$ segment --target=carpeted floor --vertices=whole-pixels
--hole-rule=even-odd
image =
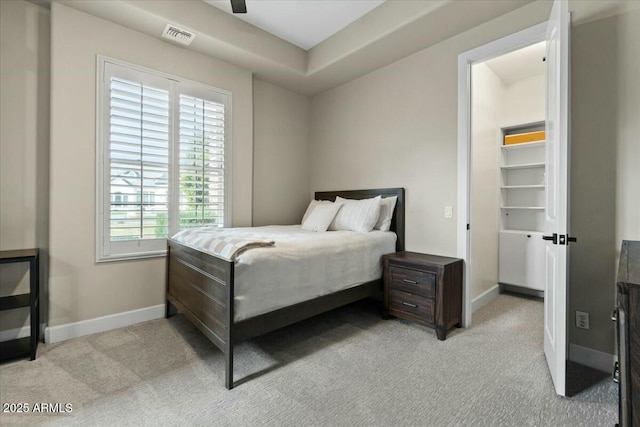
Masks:
[[[542,337],[543,303],[501,294],[495,301],[475,313],[473,329],[455,331],[442,343],[431,330],[398,320],[382,320],[373,304],[362,303],[342,308],[240,345],[236,351],[236,379],[242,382],[230,392],[223,387],[224,356],[180,315],[56,344],[40,345],[36,361],[21,360],[0,365],[0,401],[15,403],[72,403],[72,412],[63,414],[0,414],[1,426],[22,425],[175,426],[179,425],[286,426],[612,426],[617,420],[617,393],[608,377],[572,398],[556,397],[544,361]]]

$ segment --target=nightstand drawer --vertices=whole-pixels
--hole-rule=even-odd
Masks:
[[[422,296],[431,298],[435,296],[435,291],[436,275],[431,273],[393,266],[390,267],[391,277],[390,288],[399,290]]]
[[[410,293],[397,290],[389,290],[389,310],[393,313],[401,313],[402,316],[421,323],[425,323],[434,324],[434,299],[426,298]]]

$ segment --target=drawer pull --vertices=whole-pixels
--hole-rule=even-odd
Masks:
[[[403,280],[404,283],[413,284],[417,284],[417,282],[412,280],[404,279]]]
[[[413,307],[411,308],[415,308],[419,307],[417,305],[405,302],[401,303],[406,306]]]

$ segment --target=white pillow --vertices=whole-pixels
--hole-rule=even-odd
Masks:
[[[308,207],[303,216],[301,223],[304,223],[305,221],[311,213],[315,208],[317,206],[321,204],[331,204],[334,202],[325,200],[320,201],[316,200],[312,200],[308,206]]]
[[[342,206],[342,204],[329,202],[330,203],[318,203],[315,207],[303,222],[301,229],[306,230],[320,232],[325,232],[336,215]]]
[[[380,212],[381,195],[373,198],[360,200],[344,199],[338,196],[335,203],[343,203],[342,209],[340,209],[329,229],[332,230],[349,230],[366,233],[371,231],[377,222]]]
[[[392,196],[381,199],[381,201],[379,218],[374,228],[383,231],[389,231],[395,207],[397,200],[397,196]]]

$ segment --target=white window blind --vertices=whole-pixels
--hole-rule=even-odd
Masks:
[[[224,224],[224,142],[225,136],[224,129],[225,117],[223,104],[202,99],[197,97],[181,94],[179,105],[180,114],[179,145],[179,173],[180,185],[179,208],[179,228],[191,228],[204,225],[216,225],[220,226]]]
[[[116,77],[110,77],[109,131],[110,171],[109,177],[111,197],[109,235],[110,241],[167,238],[168,228],[169,130],[169,91]]]
[[[230,216],[229,183],[230,145],[228,141],[230,122],[230,93],[103,58],[99,58],[99,86],[98,113],[100,129],[98,138],[97,231],[97,261],[105,261],[163,255],[166,251],[166,239],[181,229],[205,225],[226,226]]]

